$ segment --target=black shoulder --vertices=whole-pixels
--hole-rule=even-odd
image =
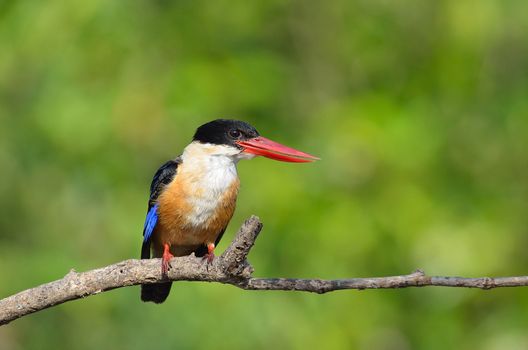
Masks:
[[[153,206],[155,202],[163,190],[163,188],[173,180],[177,172],[178,165],[181,163],[181,158],[177,158],[169,161],[162,165],[156,172],[153,178],[150,188],[149,209]]]

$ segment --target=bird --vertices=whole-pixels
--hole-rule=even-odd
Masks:
[[[261,136],[255,128],[244,121],[228,119],[217,119],[198,127],[190,143],[184,149],[181,155],[164,163],[156,172],[151,183],[148,208],[143,230],[143,240],[140,259],[161,258],[161,271],[163,276],[167,276],[171,257],[189,255],[194,253],[196,257],[202,257],[208,265],[213,261],[215,248],[221,239],[234,212],[240,184],[236,169],[237,163],[241,160],[262,156],[279,161],[301,163],[313,162],[319,158],[283,145]],[[172,282],[141,285],[141,299],[145,302],[163,303],[169,295]]]

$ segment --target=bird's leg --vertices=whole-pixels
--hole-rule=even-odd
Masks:
[[[208,245],[207,243],[207,248],[208,252],[204,255],[203,259],[205,259],[207,260],[207,264],[211,264],[215,256],[214,254],[215,244],[213,243],[209,243]]]
[[[171,254],[169,244],[165,243],[164,246],[164,251],[162,257],[162,265],[161,267],[162,275],[166,277],[168,272],[169,267],[169,263],[170,261],[174,256]]]

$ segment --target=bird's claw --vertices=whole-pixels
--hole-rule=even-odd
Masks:
[[[207,265],[211,265],[215,257],[214,251],[215,247],[216,246],[212,243],[211,243],[207,245],[208,252],[204,255],[202,259],[207,261]]]
[[[161,272],[164,277],[167,277],[169,268],[169,262],[163,259],[162,262],[161,268]]]
[[[213,261],[215,257],[214,253],[206,253],[202,258],[204,261],[205,259],[208,265],[212,264]]]
[[[164,252],[162,256],[161,272],[164,277],[167,277],[169,268],[170,266],[170,260],[174,257],[170,252],[169,246],[168,244],[164,244]]]

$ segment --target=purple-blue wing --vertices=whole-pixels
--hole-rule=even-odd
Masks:
[[[143,243],[141,255],[141,259],[150,259],[150,242],[153,232],[158,220],[158,212],[157,214],[158,204],[152,206],[148,212],[147,215],[144,226],[143,235]]]
[[[170,183],[174,178],[176,174],[178,165],[181,163],[181,159],[177,158],[176,160],[172,160],[167,162],[160,167],[155,174],[150,189],[150,194],[148,206],[148,210],[143,231],[143,242],[141,252],[141,259],[150,259],[150,254],[151,239],[158,220],[158,207],[157,200],[159,196],[163,191],[166,185]]]

